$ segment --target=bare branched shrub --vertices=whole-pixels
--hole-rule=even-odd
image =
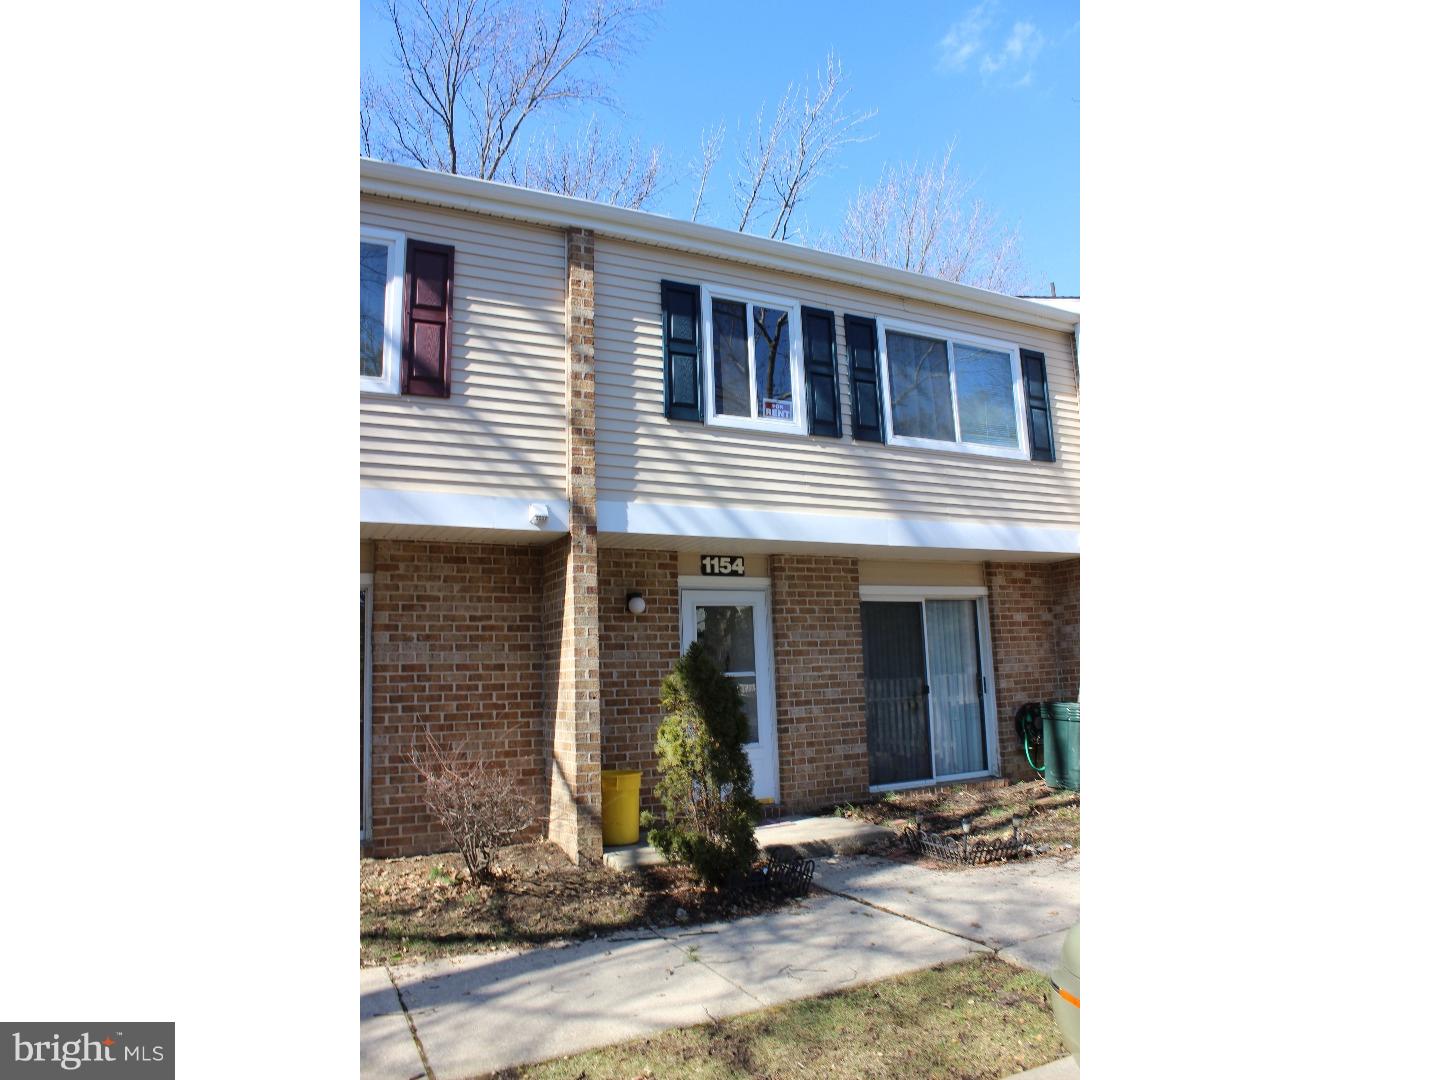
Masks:
[[[886,167],[876,184],[860,190],[847,207],[840,233],[826,238],[822,245],[839,253],[995,291],[1011,293],[1024,291],[1028,281],[1021,254],[1018,228],[1001,226],[994,211],[972,193],[974,182],[959,176],[952,166],[953,145],[937,160],[923,165],[918,162]]]
[[[422,780],[422,798],[427,809],[438,819],[460,852],[474,882],[491,875],[497,851],[536,821],[535,804],[511,775],[458,748],[442,747],[427,730],[423,745],[412,742],[410,760]]]

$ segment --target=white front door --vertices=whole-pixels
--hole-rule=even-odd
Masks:
[[[767,598],[765,590],[695,589],[682,592],[682,650],[699,640],[713,660],[739,686],[745,706],[749,730],[746,746],[752,769],[755,797],[779,800],[770,627]]]

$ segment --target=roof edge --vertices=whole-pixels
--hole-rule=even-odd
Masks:
[[[361,193],[425,203],[554,227],[581,227],[609,237],[682,250],[690,253],[742,261],[770,269],[874,288],[1064,332],[1072,331],[1079,321],[1078,314],[999,293],[798,245],[641,211],[501,183],[361,158]]]

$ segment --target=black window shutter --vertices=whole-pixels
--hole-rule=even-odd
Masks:
[[[1043,353],[1021,348],[1020,353],[1030,436],[1031,459],[1038,461],[1055,461],[1054,441],[1050,415],[1045,357]]]
[[[885,436],[880,404],[877,337],[875,320],[846,314],[844,318],[851,387],[853,436],[856,440],[884,442]]]
[[[803,306],[801,313],[805,365],[807,408],[810,434],[837,437],[841,436],[834,316],[833,312]]]
[[[452,322],[452,302],[455,247],[409,239],[406,254],[405,298],[401,382],[402,394],[446,398],[450,396]]]
[[[663,323],[665,411],[669,419],[701,421],[701,385],[699,356],[700,310],[699,286],[661,281]]]

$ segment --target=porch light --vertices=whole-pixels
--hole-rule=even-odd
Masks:
[[[631,592],[627,594],[626,605],[629,612],[635,615],[642,615],[646,610],[646,602],[642,594],[638,592]]]

